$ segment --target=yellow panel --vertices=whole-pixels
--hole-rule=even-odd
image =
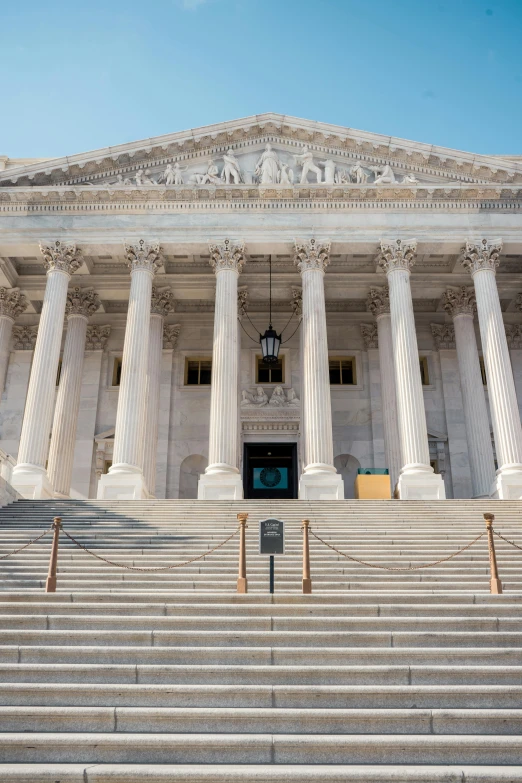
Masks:
[[[390,475],[370,475],[358,474],[355,481],[355,497],[358,499],[391,499]]]

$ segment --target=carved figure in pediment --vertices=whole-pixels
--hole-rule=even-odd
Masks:
[[[396,178],[394,172],[389,164],[385,164],[384,166],[380,166],[376,167],[370,166],[371,171],[373,171],[375,175],[375,179],[373,184],[391,184],[396,183]]]
[[[352,180],[351,181],[351,176],[349,171],[344,168],[340,168],[338,167],[334,177],[335,184],[350,184]]]
[[[221,174],[221,179],[227,184],[238,184],[244,182],[241,172],[239,163],[232,149],[229,149],[225,155],[223,155],[224,168]]]
[[[181,167],[178,161],[173,164],[168,164],[164,172],[160,176],[156,182],[159,184],[164,181],[167,186],[172,185],[180,185],[184,184],[183,181],[182,172],[187,170],[188,167]]]
[[[281,164],[275,150],[273,150],[270,144],[267,144],[263,153],[256,164],[255,174],[258,178],[259,184],[273,184],[279,182],[279,175]]]
[[[366,184],[369,178],[370,172],[362,166],[361,162],[356,162],[352,167],[350,172],[352,180],[353,181],[358,184]]]
[[[255,394],[252,394],[245,390],[242,391],[241,407],[265,407],[268,403],[268,397],[264,391],[263,387],[257,387]]]
[[[285,397],[284,392],[281,386],[276,386],[272,394],[269,404],[269,406],[274,407],[281,407],[285,406],[286,402],[286,398]]]
[[[294,181],[294,173],[292,169],[285,163],[281,162],[280,164],[281,168],[279,174],[279,183],[285,185],[293,185]]]
[[[287,396],[286,405],[289,407],[295,407],[300,406],[300,401],[297,396],[293,388],[289,388],[287,392]]]
[[[316,173],[317,183],[321,183],[322,172],[320,168],[314,163],[313,154],[306,145],[303,146],[301,154],[294,156],[297,165],[302,166],[302,171],[300,184],[306,184],[308,173],[311,172]]]
[[[324,167],[324,180],[326,184],[335,184],[336,165],[334,161],[330,159],[325,160],[327,161],[319,162],[319,166]]]
[[[188,182],[192,184],[200,185],[211,184],[217,185],[221,183],[219,176],[219,171],[213,159],[211,159],[208,164],[207,169],[205,173],[195,173],[190,176]]]
[[[416,178],[414,174],[410,172],[410,173],[406,174],[402,179],[402,184],[418,184],[420,181]]]

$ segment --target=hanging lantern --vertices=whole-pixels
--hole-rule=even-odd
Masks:
[[[278,335],[270,323],[269,328],[265,331],[264,335],[260,335],[260,342],[263,358],[263,362],[268,364],[277,362],[281,343],[281,335]]]

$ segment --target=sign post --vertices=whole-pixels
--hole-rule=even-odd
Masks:
[[[259,555],[268,555],[270,559],[270,593],[274,594],[275,574],[275,562],[274,555],[285,554],[284,527],[284,522],[277,519],[272,518],[261,520],[259,524]]]

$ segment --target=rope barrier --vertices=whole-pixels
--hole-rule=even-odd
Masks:
[[[52,524],[47,530],[36,538],[30,541],[21,547],[0,557],[0,561],[1,560],[5,559],[22,551],[31,545],[38,541],[54,529]]]
[[[511,541],[496,531],[494,531],[494,534],[501,539],[512,546],[522,551],[522,547]]]
[[[177,563],[169,566],[156,568],[143,568],[115,562],[103,557],[88,549],[73,537],[62,527],[62,531],[75,545],[94,557],[113,566],[127,569],[131,571],[147,572],[151,573],[154,572],[167,571],[179,567],[184,566],[206,557],[223,546],[237,534],[240,528],[240,524],[231,535],[215,547],[198,556],[190,559],[182,563]]]
[[[340,555],[350,560],[369,567],[389,571],[412,571],[435,566],[447,561],[455,557],[468,549],[483,537],[487,533],[485,531],[479,535],[472,541],[464,547],[451,555],[434,562],[415,566],[405,567],[394,567],[375,564],[370,563],[349,555],[341,551],[321,538],[314,532],[312,528],[309,528],[310,533],[319,541]]]

